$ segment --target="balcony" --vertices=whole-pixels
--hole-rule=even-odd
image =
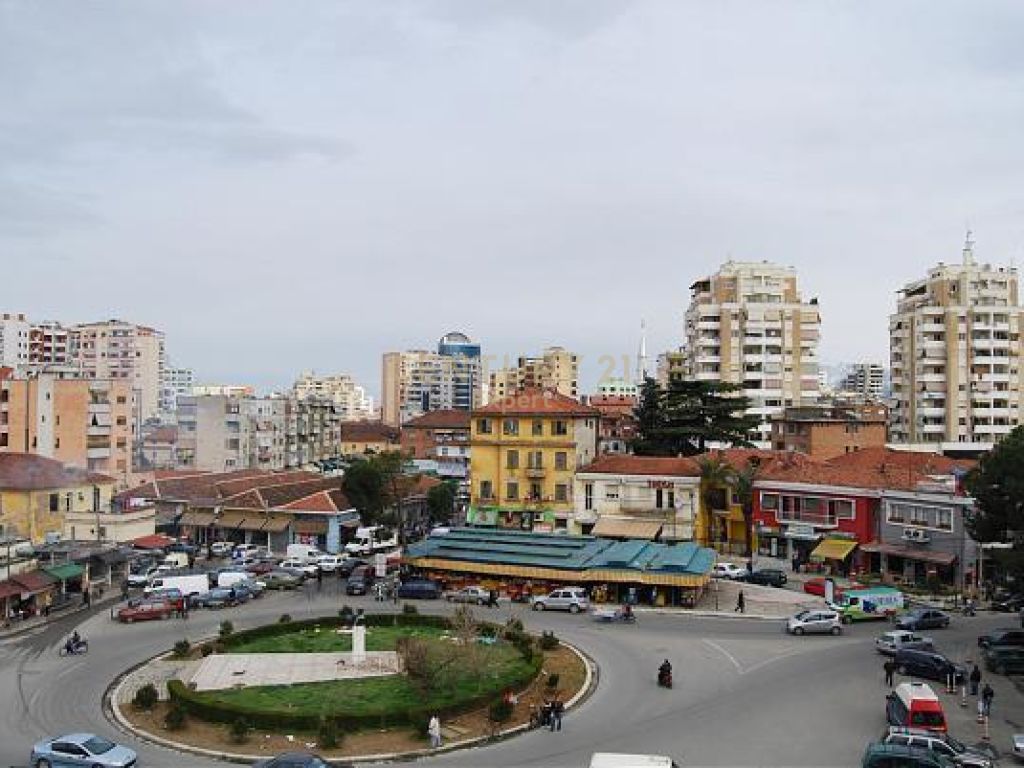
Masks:
[[[86,453],[88,459],[109,459],[111,455],[111,450],[108,444],[106,447],[88,447]]]
[[[544,467],[531,466],[526,468],[525,473],[527,478],[532,479],[541,479],[545,477],[546,471]]]

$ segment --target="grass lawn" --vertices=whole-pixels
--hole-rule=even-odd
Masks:
[[[350,634],[339,634],[332,628],[323,628],[318,631],[310,628],[278,636],[259,638],[226,649],[226,653],[302,653],[325,652],[350,652],[352,647]],[[414,637],[435,638],[440,636],[444,630],[428,627],[367,627],[366,636],[367,651],[394,651],[398,637]]]
[[[425,695],[403,675],[355,680],[343,680],[280,686],[254,687],[197,694],[205,700],[276,712],[295,712],[315,715],[330,713],[337,716],[354,715],[374,715],[408,711],[412,707],[448,706],[486,692],[498,694],[508,686],[508,681],[527,673],[530,668],[516,649],[508,644],[481,647],[476,671],[483,670],[476,679],[469,668],[454,668],[448,680],[438,691]],[[378,643],[390,642],[392,648],[396,637],[409,634],[409,628],[376,628],[368,632],[368,646],[374,632],[379,633]],[[417,631],[438,634],[437,630],[418,629]]]

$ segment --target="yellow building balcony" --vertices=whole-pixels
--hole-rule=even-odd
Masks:
[[[544,478],[546,474],[546,470],[542,467],[527,467],[525,471],[527,478],[534,479],[540,479]]]

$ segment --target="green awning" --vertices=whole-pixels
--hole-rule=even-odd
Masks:
[[[75,563],[66,563],[56,566],[44,567],[42,570],[59,580],[64,581],[81,576],[84,572],[83,567]]]

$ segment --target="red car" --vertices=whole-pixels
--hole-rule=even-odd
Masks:
[[[804,592],[821,597],[825,597],[825,583],[826,579],[823,577],[816,577],[804,582]],[[837,595],[842,593],[846,589],[858,589],[863,588],[863,585],[852,581],[841,585],[837,583],[835,586],[835,591]]]
[[[136,621],[159,620],[170,618],[176,610],[171,602],[166,600],[145,601],[133,606],[127,606],[117,611],[117,619],[125,623],[132,623]]]

